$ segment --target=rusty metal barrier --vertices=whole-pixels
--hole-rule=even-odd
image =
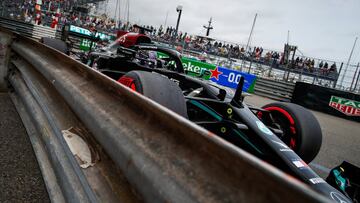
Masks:
[[[35,25],[30,23],[26,23],[18,20],[9,18],[5,18],[0,16],[0,26],[1,26],[12,31],[31,38],[34,39],[41,39],[42,37],[46,37],[55,38],[56,36],[57,30],[52,28],[40,25]]]
[[[218,202],[325,202],[329,200],[313,191],[307,186],[211,133],[139,94],[132,91],[118,83],[61,53],[28,38],[13,34],[8,53],[9,63],[1,68],[7,68],[7,79],[12,98],[27,130],[40,166],[50,198],[53,202]],[[83,155],[84,150],[90,158]]]

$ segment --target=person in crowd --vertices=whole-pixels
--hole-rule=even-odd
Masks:
[[[273,62],[272,61],[272,66],[276,66],[277,62],[279,58],[279,54],[277,52],[273,52],[272,56]]]
[[[187,36],[188,35],[186,31],[183,35],[182,40],[186,40],[185,39]]]
[[[16,18],[25,22],[40,25],[48,26],[52,28],[61,27],[67,23],[73,24],[82,27],[92,30],[100,30],[112,32],[118,29],[126,31],[134,31],[133,26],[127,22],[124,23],[111,18],[105,15],[101,16],[80,15],[79,13],[73,12],[69,14],[65,12],[71,7],[73,0],[44,0],[41,9],[35,9],[35,0],[23,0],[23,3],[13,2],[11,8],[7,15],[11,18]],[[269,65],[286,65],[284,59],[284,53],[280,53],[275,51],[266,51],[263,57],[264,50],[262,46],[249,47],[249,49],[245,50],[244,46],[239,46],[238,44],[207,40],[203,40],[203,38],[193,37],[181,31],[176,32],[176,29],[170,26],[164,27],[163,26],[155,27],[152,25],[143,25],[153,31],[149,33],[151,38],[165,42],[169,42],[174,43],[174,39],[177,46],[181,45],[183,49],[191,49],[200,53],[204,53],[217,55],[225,57],[243,58],[244,56],[249,57],[253,57],[252,59],[263,61]],[[310,72],[313,72],[317,69],[325,74],[331,72],[337,72],[335,63],[330,66],[327,62],[322,61],[318,64],[318,68],[315,69],[315,59],[296,57],[292,67],[306,70]],[[54,13],[59,10],[61,11],[61,16]]]
[[[260,53],[259,52],[260,58],[262,56],[263,52],[263,48],[261,47],[259,51]]]
[[[265,60],[266,62],[270,62],[272,54],[270,50],[269,53],[268,51],[265,55]]]
[[[305,65],[304,62],[303,58],[300,58],[299,63],[298,62],[299,66],[298,64],[299,69],[303,69]]]
[[[285,57],[284,53],[281,53],[280,62],[280,64],[285,65]]]
[[[58,16],[57,15],[53,15],[52,18],[52,22],[50,27],[56,29],[58,24]]]
[[[262,50],[258,47],[257,46],[255,53],[255,59],[258,60],[260,59],[261,51]]]
[[[309,58],[309,70],[312,74],[315,70],[315,63],[314,59],[310,60]]]
[[[163,27],[162,24],[158,30],[158,36],[162,36],[163,34]]]
[[[35,20],[35,24],[38,25],[42,24],[41,23],[41,13],[40,12],[36,12]]]
[[[32,16],[30,14],[26,14],[25,21],[27,23],[31,23],[32,21]]]
[[[329,72],[331,73],[335,72],[333,73],[337,73],[337,67],[335,61],[330,67]]]
[[[315,67],[315,61],[316,60],[312,59],[310,65],[310,66],[313,70]]]
[[[299,66],[299,64],[300,60],[298,56],[295,60],[295,64],[298,68]]]
[[[328,69],[328,64],[329,63],[325,62],[324,67],[323,67],[326,72]]]

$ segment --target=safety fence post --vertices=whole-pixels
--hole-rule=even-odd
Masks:
[[[268,75],[269,79],[271,76],[272,68],[273,64],[271,64],[269,70]]]
[[[303,69],[302,67],[299,75],[299,80],[297,81],[302,81]]]
[[[359,70],[356,81],[353,91],[355,92],[357,89],[358,84],[360,77],[360,70]],[[359,88],[357,92],[359,92],[360,88]]]
[[[334,82],[333,88],[336,88],[337,87],[337,83],[340,76],[340,74],[342,70],[343,66],[343,61],[340,66],[339,73],[339,75],[337,76],[335,81]]]
[[[358,63],[354,74],[350,88],[350,91],[352,91],[353,83],[354,85],[355,80],[359,67],[360,63]]]

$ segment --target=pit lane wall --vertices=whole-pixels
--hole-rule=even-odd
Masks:
[[[244,77],[245,80],[243,88],[243,92],[254,93],[254,89],[257,77],[254,75],[226,68],[203,62],[193,59],[186,57],[182,57],[181,59],[185,70],[187,70],[187,74],[198,78],[202,78],[206,80],[209,80],[223,86],[231,88],[236,89],[241,77]],[[158,53],[158,58],[164,57],[164,54]]]
[[[360,95],[348,92],[338,90],[330,88],[323,87],[316,85],[301,82],[297,82],[295,88],[292,99],[291,101],[302,106],[319,111],[336,116],[355,121],[360,122]]]

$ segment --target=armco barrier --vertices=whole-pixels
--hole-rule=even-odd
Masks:
[[[256,82],[255,91],[254,93],[261,96],[276,100],[289,102],[291,100],[295,85],[294,83],[285,82],[281,81],[276,81],[264,78],[263,78],[258,77]]]
[[[25,125],[46,184],[50,198],[54,202],[233,202],[327,202],[328,200],[309,189],[309,187],[289,177],[275,168],[265,163],[198,126],[88,67],[55,50],[27,38],[14,34],[6,34],[0,30],[1,33],[15,40],[6,49],[6,57],[12,56],[9,65],[0,68],[9,68],[8,80],[10,85],[12,98]],[[82,156],[83,152],[88,156]]]
[[[40,25],[35,25],[28,23],[11,19],[0,17],[0,26],[4,28],[6,28],[14,32],[21,34],[21,35],[35,39],[41,39],[42,37],[46,37],[55,38],[56,36],[56,29],[52,29],[52,28]]]
[[[292,102],[303,106],[312,109],[333,115],[351,120],[360,121],[360,95],[352,93],[310,84],[301,82],[297,82],[295,88],[292,99]]]
[[[37,39],[41,39],[43,37],[55,38],[56,36],[56,34],[57,30],[49,27],[47,27],[40,25],[34,25],[32,36],[32,38]]]

